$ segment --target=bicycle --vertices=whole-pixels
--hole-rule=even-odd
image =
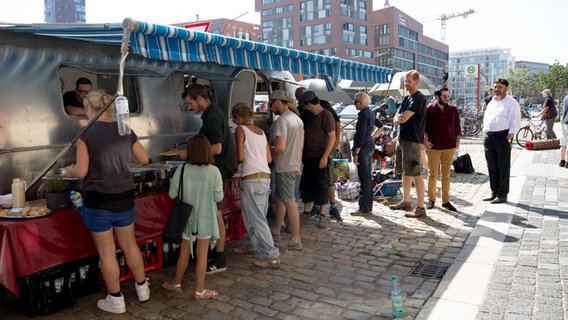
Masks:
[[[541,119],[539,125],[535,124],[535,122],[531,117],[527,120],[529,121],[527,125],[521,127],[515,135],[516,141],[518,145],[524,148],[526,141],[541,140],[546,140],[546,133],[543,124],[544,123]]]

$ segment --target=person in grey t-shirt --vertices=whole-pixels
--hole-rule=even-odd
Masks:
[[[275,223],[271,227],[272,233],[276,239],[280,234],[280,229],[284,222],[284,217],[287,212],[288,216],[288,222],[292,235],[287,249],[293,249],[300,250],[302,247],[300,236],[298,205],[295,200],[294,188],[296,180],[300,174],[301,164],[301,158],[304,141],[304,130],[303,123],[299,117],[291,111],[288,105],[290,103],[294,103],[292,98],[282,91],[276,90],[270,96],[270,105],[273,112],[279,116],[273,124],[271,130],[271,151],[274,162],[275,182],[275,187],[273,198],[276,204],[276,216]]]

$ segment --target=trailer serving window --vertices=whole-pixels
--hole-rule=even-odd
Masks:
[[[219,103],[215,86],[216,82],[225,81],[237,81],[236,79],[230,76],[214,73],[192,72],[175,71],[172,76],[174,81],[175,92],[179,93],[176,97],[177,104],[179,111],[187,111],[185,103],[181,97],[182,94],[185,88],[194,83],[200,84],[207,87],[213,104],[219,104]]]
[[[65,93],[75,91],[77,78],[85,78],[90,80],[92,84],[92,89],[101,89],[113,96],[117,89],[119,71],[117,67],[111,66],[92,65],[62,64],[58,70],[61,87],[62,103],[64,110],[63,96]],[[137,77],[142,76],[161,76],[157,73],[145,70],[130,69],[126,69],[123,79],[124,93],[128,100],[131,114],[136,114],[140,112],[139,93],[138,95]]]

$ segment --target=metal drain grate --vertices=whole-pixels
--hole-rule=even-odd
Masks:
[[[444,276],[445,273],[452,264],[447,263],[435,262],[419,262],[413,269],[411,272],[412,275],[416,275],[426,277],[440,279]]]

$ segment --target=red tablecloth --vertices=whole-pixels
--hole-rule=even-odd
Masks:
[[[33,219],[0,219],[0,283],[17,296],[19,295],[17,278],[26,276],[51,267],[92,255],[97,253],[89,231],[85,227],[77,210],[73,208],[55,210],[52,215]],[[173,203],[166,192],[159,192],[139,197],[135,200],[136,212],[135,228],[137,241],[160,235]]]
[[[78,211],[74,208],[55,210],[52,215],[44,217],[31,219],[0,219],[0,284],[18,296],[19,294],[17,278],[26,276],[51,267],[92,255],[98,254],[89,232],[85,227]],[[143,240],[160,235],[173,204],[166,191],[143,195],[135,199],[136,212],[135,233],[137,240]],[[240,178],[233,178],[226,181],[224,187],[224,200],[222,204],[222,210],[223,214],[240,210]]]

